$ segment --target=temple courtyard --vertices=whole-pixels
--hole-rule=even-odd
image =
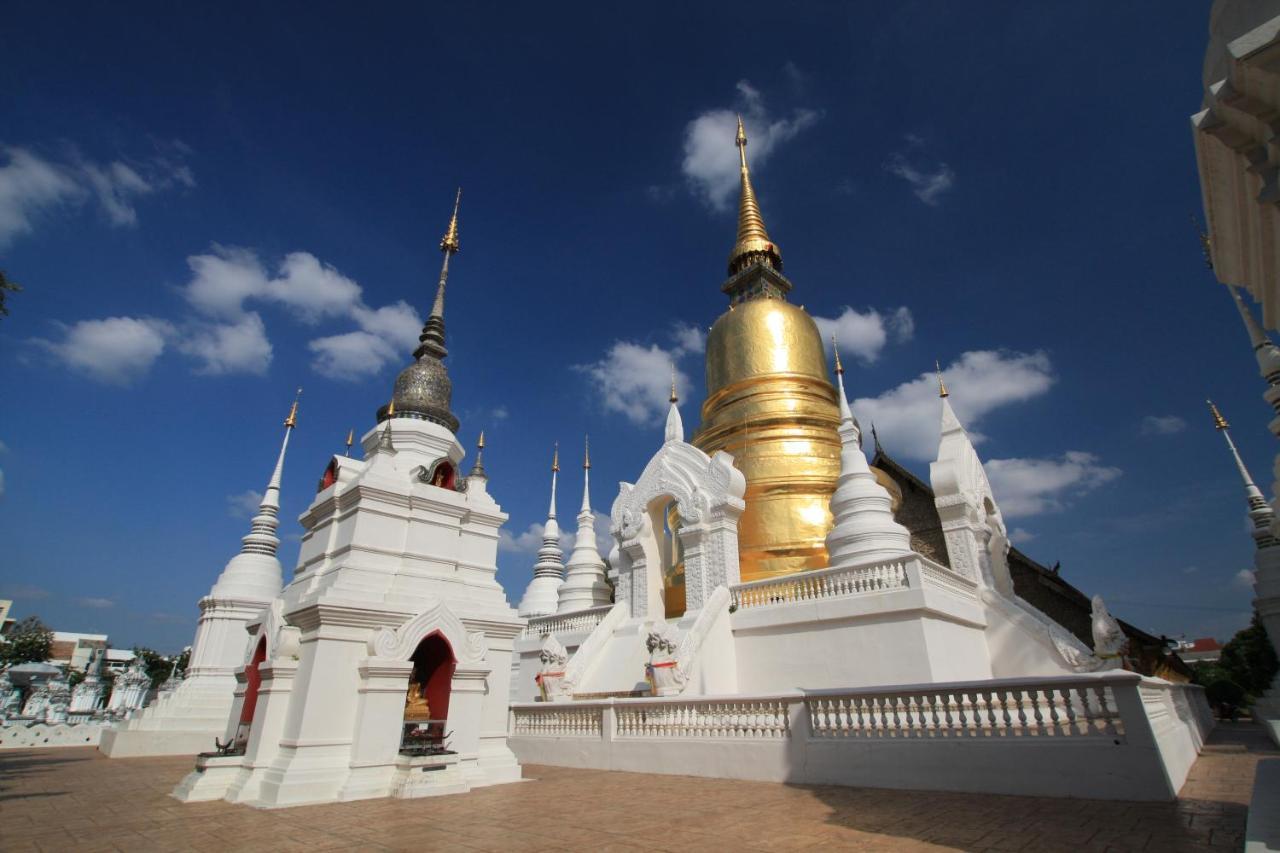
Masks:
[[[526,782],[479,789],[465,795],[403,801],[384,799],[266,811],[219,802],[182,804],[167,796],[191,765],[191,758],[107,759],[90,747],[15,751],[0,753],[0,847],[5,850],[82,851],[397,849],[507,851],[592,850],[791,850],[817,848],[884,850],[1241,850],[1256,762],[1276,754],[1260,730],[1248,723],[1220,723],[1175,803],[1158,804],[827,787],[525,766]]]

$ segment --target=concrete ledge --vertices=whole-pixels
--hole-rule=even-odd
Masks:
[[[1280,759],[1268,759],[1257,763],[1254,786],[1248,814],[1245,841],[1245,853],[1265,853],[1269,851],[1280,851]]]
[[[214,752],[216,735],[207,731],[139,731],[116,729],[108,729],[103,732],[99,749],[107,757],[118,758],[172,755],[195,755],[201,752]]]

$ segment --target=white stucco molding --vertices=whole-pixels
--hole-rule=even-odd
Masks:
[[[682,522],[679,536],[684,550],[687,612],[700,611],[716,587],[734,585],[740,582],[737,543],[737,522],[744,510],[745,476],[733,466],[733,456],[721,451],[712,456],[683,441],[669,439],[651,459],[636,484],[622,483],[611,512],[611,530],[622,556],[617,601],[625,600],[636,617],[657,617],[656,602],[660,601],[661,583],[657,534],[651,515],[656,501],[674,500]]]
[[[408,659],[423,639],[433,633],[439,632],[451,646],[458,667],[475,668],[483,662],[489,648],[484,632],[468,632],[460,618],[441,600],[433,607],[412,618],[395,630],[384,627],[377,629],[369,639],[368,650],[370,655],[379,658]]]

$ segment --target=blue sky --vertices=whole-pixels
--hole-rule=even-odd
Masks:
[[[979,437],[1009,523],[1026,551],[1149,631],[1226,637],[1247,620],[1251,591],[1238,575],[1252,563],[1241,486],[1202,403],[1213,395],[1265,491],[1275,447],[1251,354],[1231,301],[1204,267],[1189,218],[1201,209],[1187,116],[1197,110],[1209,4],[991,4],[980,13],[951,4],[737,5],[678,10],[487,6],[462,7],[221,4],[176,15],[173,7],[28,4],[11,8],[0,76],[0,267],[25,286],[0,324],[0,592],[61,630],[109,631],[115,644],[177,648],[191,640],[196,605],[248,529],[243,496],[266,485],[294,387],[306,388],[285,472],[281,559],[289,570],[297,556],[297,517],[348,429],[366,430],[408,356],[439,270],[438,243],[457,184],[462,186],[461,253],[453,264],[447,314],[451,372],[464,445],[486,429],[491,490],[511,515],[498,573],[514,602],[526,586],[545,506],[551,444],[565,448],[560,520],[569,529],[580,498],[576,461],[584,432],[592,434],[594,507],[607,514],[619,480],[634,479],[660,439],[667,361],[677,361],[689,429],[701,400],[701,331],[726,307],[719,289],[734,230],[733,111],[746,115],[757,192],[800,302],[844,343],[849,393],[890,452],[924,476],[937,441],[931,366],[941,360],[957,411]]]

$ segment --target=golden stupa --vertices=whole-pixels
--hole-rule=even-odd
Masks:
[[[740,152],[741,188],[737,238],[728,262],[729,279],[721,288],[730,298],[729,310],[717,319],[708,336],[706,350],[706,398],[693,444],[709,454],[724,449],[747,478],[746,509],[739,523],[740,572],[743,582],[827,567],[825,539],[833,524],[829,505],[840,471],[839,412],[819,330],[805,310],[785,301],[792,285],[782,274],[781,252],[769,237],[754,194],[745,153],[747,139],[740,117],[736,141]],[[882,485],[893,482],[876,471]]]

